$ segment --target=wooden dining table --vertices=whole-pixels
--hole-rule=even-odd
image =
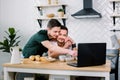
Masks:
[[[17,72],[32,73],[46,74],[55,75],[73,76],[85,76],[94,77],[98,77],[105,78],[105,80],[110,80],[110,75],[111,65],[109,60],[106,61],[106,64],[98,66],[82,67],[75,67],[67,65],[67,63],[66,62],[62,62],[58,60],[57,61],[49,62],[50,61],[37,62],[33,62],[27,61],[29,62],[23,62],[19,64],[4,63],[3,65],[4,69],[4,80],[14,80],[14,73]]]

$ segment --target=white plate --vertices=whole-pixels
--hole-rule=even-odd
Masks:
[[[51,57],[45,57],[47,61],[51,61],[50,62],[56,61],[56,59]]]

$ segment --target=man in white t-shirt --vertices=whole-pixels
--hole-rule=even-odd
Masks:
[[[60,32],[60,33],[57,39],[57,42],[53,40],[51,42],[52,44],[63,48],[70,49],[75,49],[76,47],[75,43],[74,42],[68,35],[68,31],[67,27],[63,26],[62,25]],[[50,56],[56,58],[61,54],[51,51],[48,51],[48,56]]]

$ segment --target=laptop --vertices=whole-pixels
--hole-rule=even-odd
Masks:
[[[68,64],[68,65],[77,67],[81,67],[94,66],[102,65],[106,63],[106,43],[79,43],[78,46],[78,51],[77,62],[66,63]]]

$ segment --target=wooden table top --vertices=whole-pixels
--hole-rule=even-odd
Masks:
[[[8,63],[3,64],[3,67],[20,68],[24,68],[37,69],[44,69],[59,70],[77,70],[92,71],[97,71],[106,72],[110,72],[111,68],[110,66],[111,66],[110,62],[111,61],[107,60],[105,65],[96,66],[84,67],[73,67],[66,64],[68,63],[59,61],[49,62],[50,61],[36,62],[37,61],[32,62],[28,61],[28,63],[26,62],[18,64],[14,64]]]

